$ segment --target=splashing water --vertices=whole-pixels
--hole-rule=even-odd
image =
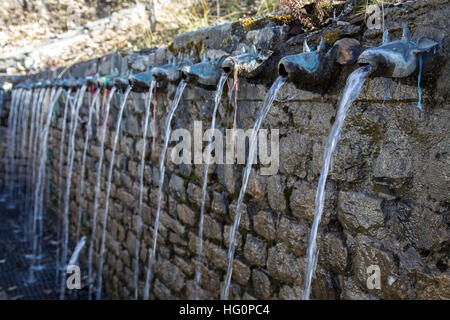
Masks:
[[[89,281],[88,296],[89,300],[93,299],[92,298],[93,285],[92,270],[92,263],[94,246],[96,238],[97,217],[98,213],[99,199],[101,179],[101,175],[104,155],[104,145],[107,128],[109,111],[112,98],[117,89],[116,87],[113,87],[109,93],[105,109],[104,117],[101,131],[100,142],[100,152],[98,165],[97,170],[97,176],[96,183],[94,191],[94,207],[92,223],[92,229],[91,233],[89,250],[88,255],[88,283]]]
[[[171,131],[171,121],[175,111],[178,107],[183,92],[186,86],[186,82],[183,80],[181,80],[177,88],[176,93],[166,120],[165,127],[164,146],[161,153],[160,158],[160,167],[159,186],[158,191],[157,210],[155,218],[153,234],[153,239],[152,250],[148,264],[146,289],[144,295],[144,299],[148,300],[152,276],[152,266],[153,262],[156,257],[156,248],[158,231],[160,214],[161,206],[162,190],[163,186],[165,169],[165,158]]]
[[[203,233],[204,211],[206,196],[206,192],[208,177],[208,172],[209,164],[211,156],[211,150],[207,148],[207,158],[205,159],[205,163],[203,176],[203,180],[202,193],[200,214],[199,221],[198,243],[197,250],[197,260],[195,276],[195,300],[198,300],[198,294],[201,275],[200,265],[202,260],[203,240]],[[216,115],[220,102],[224,85],[227,79],[228,75],[224,73],[221,77],[217,86],[215,98],[215,103],[212,116],[212,120],[210,129],[211,135],[209,139],[209,146],[212,144],[213,134],[215,127]]]
[[[105,200],[105,209],[103,215],[103,227],[101,239],[100,259],[98,273],[98,280],[96,298],[98,301],[101,297],[102,287],[102,275],[104,259],[105,244],[106,238],[106,229],[107,221],[109,210],[109,201],[112,179],[113,168],[114,168],[115,153],[119,137],[120,131],[123,112],[127,101],[128,96],[131,91],[132,87],[128,86],[124,94],[123,99],[120,106],[119,113],[117,117],[117,121],[116,130],[113,143],[112,149],[109,169],[108,174],[107,186]]]
[[[81,251],[85,245],[86,241],[86,236],[83,236],[78,243],[75,248],[73,252],[69,261],[68,266],[71,266],[76,264],[78,260],[79,256],[79,255],[81,252]]]
[[[357,69],[349,75],[340,101],[338,107],[337,115],[326,144],[324,152],[323,163],[315,199],[315,209],[314,218],[309,239],[309,243],[307,251],[307,266],[305,279],[304,296],[304,300],[308,300],[310,295],[311,285],[317,259],[316,246],[316,242],[318,227],[320,223],[324,207],[326,181],[329,171],[332,155],[335,149],[340,136],[343,124],[348,111],[352,103],[358,96],[369,74],[372,70],[370,66],[366,66]]]
[[[73,170],[73,166],[75,155],[75,136],[77,129],[78,123],[78,119],[79,111],[81,107],[87,86],[83,85],[79,91],[77,97],[74,108],[72,108],[71,119],[71,123],[69,136],[68,163],[67,167],[66,184],[64,204],[63,219],[63,237],[64,243],[62,255],[62,265],[65,265],[67,262],[68,252],[69,230],[69,209],[70,199],[71,181]],[[65,278],[66,273],[62,272],[60,287],[60,299],[63,300],[64,296],[65,283],[66,277]]]
[[[239,225],[242,213],[241,208],[243,201],[255,154],[257,146],[257,137],[261,124],[273,103],[277,93],[282,86],[286,82],[287,78],[279,76],[272,85],[266,96],[259,116],[254,125],[249,145],[249,152],[245,169],[244,168],[242,183],[237,203],[236,212],[233,225],[230,234],[229,238],[228,263],[226,276],[224,286],[222,290],[221,297],[222,301],[228,299],[229,289],[231,281],[232,270],[235,247],[235,237],[236,231]]]
[[[82,159],[80,179],[79,199],[79,203],[77,219],[77,224],[76,239],[79,239],[81,230],[82,217],[84,202],[83,194],[84,196],[85,176],[86,158],[91,129],[92,129],[92,121],[93,107],[95,103],[98,103],[98,99],[100,91],[100,88],[97,88],[89,105],[88,116],[88,121],[86,126],[86,130],[84,146],[83,150]]]
[[[140,241],[142,226],[142,215],[143,193],[143,179],[145,168],[145,159],[146,145],[148,126],[149,119],[150,113],[150,109],[153,96],[153,90],[156,86],[156,80],[153,79],[150,86],[148,94],[148,98],[144,123],[143,136],[143,142],[141,158],[140,176],[139,201],[138,207],[137,230],[136,229],[137,236],[137,240],[135,254],[134,286],[135,288],[134,295],[134,299],[137,300],[138,298],[138,286],[139,264],[139,254],[141,241]]]

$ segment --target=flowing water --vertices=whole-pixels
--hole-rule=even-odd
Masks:
[[[41,88],[39,91],[39,95],[35,119],[35,133],[32,141],[31,152],[31,178],[30,193],[29,197],[30,201],[28,213],[29,217],[29,221],[28,221],[30,233],[29,232],[30,240],[30,248],[32,251],[33,237],[33,232],[35,220],[34,217],[35,191],[34,187],[37,183],[37,174],[39,156],[38,153],[39,138],[41,133],[40,119],[43,117],[44,109],[43,105],[45,97],[47,93],[46,89]]]
[[[90,238],[90,243],[88,255],[88,281],[89,285],[88,292],[88,297],[91,301],[93,288],[92,266],[93,252],[96,238],[97,220],[99,202],[99,198],[101,181],[101,177],[104,154],[104,147],[105,137],[108,125],[108,119],[110,106],[112,98],[117,89],[116,87],[113,87],[109,93],[105,109],[103,121],[100,138],[100,151],[99,160],[97,166],[97,170],[96,183],[94,191],[94,207],[92,223],[92,228]]]
[[[8,164],[7,177],[8,194],[7,195],[8,207],[12,209],[14,204],[14,185],[13,181],[14,177],[15,151],[16,127],[17,120],[19,109],[19,105],[21,101],[22,94],[24,93],[24,89],[18,89],[13,96],[12,99],[10,112],[8,120],[8,132],[7,159],[6,163]]]
[[[28,90],[24,104],[22,116],[22,121],[21,134],[19,140],[20,152],[19,156],[20,162],[18,173],[20,181],[19,196],[19,210],[20,214],[21,214],[24,232],[23,237],[23,241],[26,241],[26,236],[29,230],[28,230],[26,206],[26,193],[27,171],[27,140],[28,142],[27,136],[29,124],[30,116],[30,112],[33,95],[33,90]]]
[[[68,256],[69,228],[69,211],[70,199],[71,181],[73,170],[73,166],[75,155],[75,137],[77,129],[78,123],[78,119],[79,111],[81,107],[86,89],[86,85],[82,86],[77,95],[77,99],[71,113],[71,124],[69,134],[69,140],[68,157],[67,168],[66,183],[64,204],[63,219],[63,243],[62,262],[61,266],[66,265]],[[60,300],[64,299],[65,277],[66,273],[62,271],[60,287]]]
[[[86,159],[87,151],[89,143],[90,133],[92,129],[92,120],[93,108],[94,104],[98,103],[98,99],[100,91],[100,88],[97,88],[95,92],[92,100],[89,105],[88,116],[88,121],[86,126],[86,130],[84,146],[83,150],[82,159],[80,179],[80,186],[78,200],[79,198],[79,203],[77,219],[77,228],[76,235],[75,239],[79,240],[81,229],[83,208],[84,204],[84,197],[85,175]]]
[[[317,259],[316,246],[316,242],[318,227],[320,223],[324,207],[326,181],[329,171],[332,155],[335,149],[340,136],[343,124],[348,111],[352,103],[358,96],[371,70],[370,66],[366,66],[357,69],[348,77],[338,108],[336,119],[333,125],[325,147],[322,168],[315,199],[315,209],[314,218],[311,230],[307,252],[307,266],[305,278],[304,296],[304,300],[308,300],[310,295],[311,285]]]
[[[198,300],[198,294],[200,282],[201,274],[201,265],[203,245],[203,233],[204,211],[206,196],[207,183],[208,179],[208,174],[209,164],[211,157],[211,150],[207,149],[207,156],[204,167],[203,180],[202,193],[200,214],[199,221],[198,243],[197,250],[197,258],[195,276],[195,300]],[[216,115],[220,102],[224,85],[227,79],[228,74],[223,73],[221,77],[217,86],[215,98],[215,103],[212,116],[212,120],[210,129],[211,135],[209,139],[209,144],[207,148],[212,144],[213,134],[215,127]]]
[[[110,163],[108,174],[107,187],[106,191],[105,204],[105,209],[103,215],[103,228],[101,238],[100,259],[99,263],[98,276],[98,280],[96,298],[98,301],[101,297],[102,287],[102,282],[103,278],[102,276],[106,236],[106,229],[107,221],[109,210],[109,201],[111,186],[113,175],[114,162],[115,158],[115,153],[120,134],[122,117],[129,93],[131,92],[132,87],[128,86],[125,92],[122,100],[117,118],[116,130],[113,142]]]
[[[242,183],[237,203],[236,212],[233,225],[230,234],[229,238],[228,263],[224,286],[222,290],[221,299],[224,300],[228,299],[229,289],[231,281],[233,263],[235,247],[235,235],[240,222],[242,213],[241,208],[243,201],[255,154],[257,146],[257,137],[261,124],[269,110],[275,98],[277,93],[282,86],[286,82],[287,78],[279,76],[272,85],[266,96],[259,116],[254,125],[249,144],[249,152],[245,169],[244,168]]]
[[[72,254],[70,260],[69,258],[68,266],[71,266],[76,265],[77,262],[82,249],[84,248],[86,241],[86,236],[83,236],[78,243],[75,248]]]
[[[170,108],[166,121],[165,125],[164,146],[161,153],[160,158],[160,170],[158,194],[157,206],[157,210],[155,218],[153,234],[152,251],[150,255],[148,266],[146,284],[146,289],[144,294],[144,298],[148,300],[149,294],[150,286],[152,279],[152,265],[156,257],[156,249],[161,205],[162,192],[165,170],[165,158],[169,140],[170,140],[171,128],[171,121],[174,114],[178,106],[181,99],[182,94],[187,83],[183,80],[181,80],[177,88],[174,99]]]
[[[69,109],[69,105],[71,102],[72,97],[71,96],[72,89],[70,87],[65,93],[65,98],[66,98],[63,115],[62,124],[61,137],[60,144],[58,170],[58,195],[57,206],[59,214],[63,210],[62,205],[62,192],[63,188],[62,183],[62,178],[64,146],[65,142],[66,130],[67,118]],[[56,275],[55,280],[57,281],[59,278],[59,273],[62,266],[60,253],[61,247],[61,234],[62,224],[61,217],[57,214],[57,243],[58,241],[56,256]]]
[[[138,286],[139,264],[139,254],[141,241],[140,240],[141,236],[142,222],[142,214],[143,192],[143,179],[145,168],[145,159],[146,145],[148,126],[150,111],[151,104],[153,96],[153,90],[156,85],[156,80],[152,80],[149,90],[148,95],[148,99],[146,108],[146,112],[144,121],[143,138],[143,142],[141,158],[140,177],[139,200],[138,209],[137,228],[136,232],[137,236],[137,241],[136,245],[135,258],[134,283],[135,290],[134,293],[134,299],[137,300],[138,298]]]
[[[35,122],[37,111],[37,105],[40,95],[40,90],[35,89],[33,93],[33,102],[30,111],[31,112],[30,119],[30,127],[28,139],[28,148],[26,156],[27,162],[26,170],[27,182],[27,186],[25,196],[25,206],[24,211],[27,216],[28,214],[28,221],[26,221],[27,227],[25,234],[30,236],[31,232],[31,228],[30,217],[31,217],[30,210],[30,203],[32,199],[31,192],[32,188],[32,170],[33,166],[32,159],[32,150],[35,134]]]
[[[12,123],[14,115],[14,107],[17,100],[17,96],[21,89],[14,89],[11,93],[10,111],[8,116],[7,125],[7,132],[6,136],[7,142],[7,148],[3,158],[3,162],[5,166],[6,175],[5,176],[5,183],[7,188],[11,187],[10,183],[10,179],[9,165],[11,160],[10,157],[11,153]],[[5,189],[1,197],[1,201],[5,203],[8,199],[9,193],[9,189]]]
[[[33,237],[32,252],[33,257],[28,280],[30,282],[34,282],[34,270],[40,269],[41,257],[41,241],[43,230],[43,196],[45,176],[47,157],[48,159],[47,150],[47,145],[48,137],[53,111],[53,107],[63,91],[60,87],[57,91],[54,87],[46,102],[47,102],[46,106],[43,106],[43,110],[47,112],[45,121],[40,132],[39,141],[38,160],[39,164],[34,194],[33,221],[33,226],[32,233]]]

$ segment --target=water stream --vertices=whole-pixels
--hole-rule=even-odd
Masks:
[[[197,251],[197,256],[195,276],[195,300],[198,300],[198,295],[201,276],[201,265],[203,246],[203,235],[204,213],[207,188],[208,174],[209,164],[211,157],[211,149],[206,149],[207,157],[205,160],[202,191],[201,204],[199,222],[198,242]],[[212,120],[210,129],[211,135],[209,139],[209,143],[207,148],[209,148],[212,143],[214,129],[215,129],[216,116],[217,110],[220,104],[220,100],[222,95],[223,87],[227,79],[228,74],[222,74],[217,86],[215,98],[215,103],[212,116]]]
[[[45,176],[47,159],[48,159],[47,148],[48,135],[52,118],[53,108],[55,104],[62,92],[62,88],[57,89],[52,87],[51,92],[47,91],[46,94],[51,93],[46,101],[46,105],[42,106],[43,111],[42,118],[44,118],[44,112],[46,112],[45,122],[41,128],[39,138],[39,144],[37,159],[39,163],[34,194],[33,219],[32,238],[33,236],[32,245],[32,262],[29,271],[29,282],[34,282],[34,271],[41,269],[41,241],[43,230],[43,196]]]
[[[79,198],[77,221],[77,229],[75,239],[79,240],[81,229],[83,208],[84,206],[84,197],[85,176],[86,162],[87,150],[89,145],[90,133],[92,129],[92,117],[94,104],[98,103],[99,94],[100,92],[100,88],[97,88],[89,105],[88,114],[88,121],[86,127],[85,139],[82,157],[81,171],[80,178],[80,186],[78,200]]]
[[[221,299],[224,300],[228,299],[230,283],[231,283],[232,270],[234,257],[235,245],[235,237],[237,229],[239,225],[242,213],[241,208],[243,201],[255,154],[257,146],[257,137],[261,124],[273,103],[277,93],[282,86],[286,82],[287,78],[279,76],[272,85],[266,96],[262,106],[261,112],[254,125],[252,134],[250,138],[249,148],[249,152],[245,169],[244,168],[242,183],[237,203],[234,221],[229,237],[229,243],[227,271],[224,284],[221,295]]]
[[[62,183],[62,178],[64,146],[65,141],[66,129],[67,118],[69,109],[69,105],[71,102],[72,97],[71,96],[72,89],[70,87],[65,93],[65,103],[63,115],[62,124],[61,136],[58,162],[58,189],[57,193],[58,195],[57,206],[59,214],[63,210],[62,205],[62,193],[63,188]],[[60,252],[61,250],[61,235],[62,223],[61,216],[57,214],[57,243],[58,241],[56,252],[56,275],[55,280],[57,281],[59,278],[59,273],[62,265]]]
[[[134,286],[135,289],[134,294],[134,299],[137,300],[138,298],[138,287],[139,265],[139,254],[141,242],[142,220],[143,189],[144,176],[145,166],[145,161],[146,145],[148,126],[149,119],[150,113],[150,109],[153,96],[153,90],[156,85],[156,80],[153,79],[149,88],[148,97],[144,122],[143,135],[143,142],[141,158],[140,174],[139,183],[140,181],[139,193],[138,216],[136,224],[136,234],[137,234],[136,238],[137,240],[135,254]]]
[[[71,114],[71,124],[69,134],[69,139],[68,156],[66,181],[65,196],[64,200],[63,223],[63,239],[62,266],[66,265],[68,256],[69,230],[69,211],[70,199],[71,181],[73,170],[73,166],[75,155],[75,136],[77,131],[79,110],[80,110],[87,87],[85,85],[82,86],[77,95],[77,99],[73,108]],[[64,269],[61,276],[60,291],[60,299],[63,300],[64,298],[65,281],[66,279]]]
[[[132,87],[128,86],[124,94],[123,99],[120,106],[119,113],[117,117],[117,121],[115,134],[113,142],[110,162],[109,167],[107,184],[105,200],[105,209],[103,215],[103,220],[101,240],[100,256],[98,274],[98,280],[96,298],[98,301],[101,297],[102,287],[103,273],[104,253],[105,249],[106,233],[106,228],[109,210],[109,202],[111,186],[113,174],[115,155],[117,145],[121,128],[121,124],[123,112],[124,111],[128,96],[131,91]]]
[[[324,207],[326,181],[329,171],[332,155],[335,149],[340,136],[343,124],[348,111],[352,103],[358,96],[371,70],[370,66],[366,66],[357,69],[349,75],[340,101],[339,101],[336,119],[332,127],[327,141],[325,147],[323,159],[323,163],[315,199],[315,207],[314,218],[311,230],[307,252],[307,264],[305,277],[304,300],[308,300],[310,295],[311,285],[317,259],[317,253],[316,242],[318,227],[321,220]]]
[[[91,228],[90,243],[88,255],[88,286],[89,284],[88,293],[88,297],[91,301],[92,298],[93,284],[94,286],[92,273],[93,273],[92,267],[93,259],[93,252],[96,239],[97,220],[99,201],[100,189],[102,178],[102,170],[104,154],[104,145],[106,133],[108,125],[108,119],[110,106],[112,98],[117,89],[116,87],[113,87],[109,93],[104,113],[103,122],[101,130],[100,141],[100,153],[97,168],[96,183],[94,191],[94,208]]]
[[[156,257],[156,249],[161,205],[162,192],[164,179],[165,169],[165,158],[170,138],[171,130],[171,121],[175,111],[178,107],[183,92],[186,86],[186,82],[183,80],[181,80],[177,88],[174,99],[173,101],[166,119],[165,127],[164,144],[160,157],[160,170],[158,194],[157,206],[157,210],[155,218],[153,234],[152,250],[150,256],[148,266],[146,284],[146,289],[144,295],[144,299],[149,299],[149,292],[152,279],[152,266],[154,261]]]

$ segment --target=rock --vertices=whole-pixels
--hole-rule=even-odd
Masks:
[[[199,44],[205,47],[213,49],[221,49],[223,40],[231,36],[232,29],[230,24],[224,24],[185,33],[176,35],[174,38],[173,47],[176,50],[184,50],[188,47],[192,47],[193,44]]]
[[[445,221],[443,216],[434,212],[429,208],[420,206],[420,205],[404,201],[398,204],[395,218],[399,226],[399,230],[406,238],[411,245],[418,249],[430,251],[438,251],[444,241],[448,240],[448,232],[445,226]]]
[[[324,266],[327,269],[329,269],[335,273],[341,274],[345,274],[347,270],[347,266],[348,254],[345,242],[340,239],[337,233],[325,233],[320,238],[318,246],[319,248],[319,258],[320,264]]]
[[[204,236],[208,238],[220,241],[222,240],[222,229],[220,224],[218,221],[206,214],[205,213],[204,220]]]
[[[330,274],[329,272],[321,268],[316,268],[314,275],[314,280],[311,286],[311,292],[310,299],[329,300],[335,300],[338,298],[338,294]]]
[[[303,287],[299,286],[294,286],[293,288],[287,285],[283,285],[280,289],[278,297],[281,300],[302,300],[303,298]]]
[[[264,266],[266,262],[267,250],[267,245],[263,242],[252,236],[252,235],[248,234],[246,242],[244,248],[244,255],[247,260],[252,264],[259,266]]]
[[[241,232],[237,231],[236,230],[235,239],[235,249],[237,252],[241,248],[243,243],[242,238],[242,236]],[[227,226],[227,224],[224,228],[224,243],[227,248],[229,245],[229,238],[231,230],[231,226]]]
[[[246,285],[249,281],[250,280],[251,272],[250,268],[244,263],[238,259],[234,259],[233,262],[233,269],[232,278],[242,285]]]
[[[395,266],[394,260],[391,254],[380,249],[380,245],[364,235],[358,234],[355,239],[355,242],[353,250],[355,254],[353,258],[352,270],[360,286],[367,289],[373,295],[378,296],[384,292],[388,286],[390,276],[395,276],[394,272]],[[367,288],[367,283],[369,276],[370,266],[375,266],[375,268],[379,268],[380,276],[380,289],[375,288],[371,289]]]
[[[343,290],[342,290],[340,298],[343,300],[373,300],[374,298],[358,286],[353,279],[354,278],[348,277],[350,278],[346,278],[343,282]]]
[[[251,43],[255,44],[256,48],[270,48],[274,41],[283,41],[287,38],[288,32],[288,27],[283,26],[269,27],[269,26],[264,28],[250,31],[247,34],[247,40]]]
[[[296,257],[286,249],[285,245],[280,243],[273,247],[268,250],[267,269],[269,273],[280,280],[290,282],[294,282],[298,283],[301,279],[300,278],[304,268],[300,266],[303,264],[300,259]]]
[[[211,207],[214,212],[220,214],[225,215],[227,211],[227,205],[225,200],[226,198],[226,194],[224,193],[213,192],[213,200],[212,205]]]
[[[157,279],[155,279],[152,292],[158,299],[165,300],[173,300],[177,297],[172,296],[171,292],[170,291],[162,282]]]
[[[351,38],[343,38],[335,42],[334,46],[336,46],[338,51],[337,53],[338,55],[336,62],[342,65],[349,65],[354,63],[359,56],[361,50],[361,46],[359,41],[355,39]]]
[[[268,181],[267,190],[267,195],[270,207],[274,210],[280,212],[284,212],[286,209],[286,201],[284,193],[284,183],[279,175],[274,175],[269,177]]]
[[[140,160],[142,157],[143,145],[144,141],[143,139],[139,139],[137,143],[136,144],[136,151],[139,158]],[[148,140],[147,142],[146,140],[146,145],[145,156],[147,159],[150,153],[151,145]]]
[[[183,223],[191,226],[195,226],[197,223],[197,214],[185,204],[178,204],[177,207],[177,213],[178,217]]]
[[[309,231],[309,227],[304,224],[295,221],[287,218],[283,216],[280,220],[277,233],[277,241],[285,243],[288,248],[294,253],[298,256],[302,256],[306,254],[306,250],[308,242]]]
[[[270,278],[267,274],[255,268],[252,272],[252,282],[257,298],[262,299],[269,299],[273,294],[273,290]]]
[[[241,217],[239,225],[239,228],[243,228],[248,230],[250,227],[250,222],[249,217],[247,211],[247,205],[244,203],[242,203],[241,208]],[[237,204],[237,200],[235,200],[230,204],[229,208],[230,216],[234,224],[235,215],[236,215]]]
[[[178,293],[185,285],[185,277],[183,272],[176,266],[169,261],[161,258],[155,263],[155,268],[153,268],[154,271],[168,287]]]
[[[204,254],[211,263],[217,268],[221,270],[226,270],[227,266],[227,252],[223,249],[214,244],[209,241],[205,241],[204,244]]]
[[[194,203],[198,206],[200,207],[201,205],[202,193],[202,189],[198,186],[193,183],[189,183],[188,186],[187,190],[187,194],[189,198],[190,201]],[[210,205],[210,199],[208,191],[206,194],[205,201],[205,208],[208,208]]]
[[[400,196],[404,192],[401,189],[411,176],[413,168],[412,167],[411,153],[408,151],[407,146],[410,145],[409,139],[403,135],[391,133],[389,136],[389,140],[384,141],[381,147],[380,152],[375,162],[373,172],[375,184],[380,187],[377,190],[381,191],[387,189],[385,193],[389,194],[393,192],[395,196]]]
[[[338,218],[344,229],[345,230],[353,234],[358,233],[362,233],[369,236],[376,237],[380,239],[385,236],[384,225],[384,218],[381,206],[382,200],[378,199],[372,198],[362,193],[350,192],[340,192],[339,195]]]
[[[138,121],[133,115],[129,114],[126,118],[122,120],[123,124],[123,131],[133,136],[142,136],[142,131],[141,127],[138,122]]]
[[[127,240],[126,242],[127,248],[129,252],[134,254],[136,250],[136,246],[137,242],[136,236],[130,231],[128,231],[127,236]]]
[[[450,276],[447,272],[435,275],[423,273],[418,276],[417,284],[416,287],[417,299],[432,300],[450,300]]]
[[[247,193],[260,200],[264,199],[266,194],[267,182],[267,177],[258,174],[255,169],[251,169],[251,173],[250,174],[246,192]]]
[[[138,56],[136,60],[132,63],[131,68],[136,71],[141,72],[142,72],[146,71],[148,66],[149,66],[149,59],[146,57],[148,56]]]
[[[172,174],[170,179],[169,186],[169,190],[171,190],[179,199],[183,201],[186,200],[186,193],[184,185],[185,183],[184,179],[175,174]]]
[[[295,217],[305,219],[310,222],[312,222],[314,217],[315,201],[315,190],[316,186],[310,183],[304,182],[300,182],[295,184],[290,197],[290,206],[292,213]]]
[[[305,165],[305,158],[310,151],[309,143],[308,138],[306,135],[298,133],[290,133],[285,137],[281,138],[279,148],[281,162],[280,160],[280,171],[286,175],[295,175],[300,177],[304,177]]]
[[[271,241],[275,240],[276,234],[275,223],[271,213],[267,211],[260,211],[253,219],[254,228],[256,233],[261,236],[265,238],[267,240]]]

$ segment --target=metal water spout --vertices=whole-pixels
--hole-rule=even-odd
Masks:
[[[178,63],[176,57],[174,57],[171,59],[169,58],[168,64],[152,68],[151,71],[152,75],[158,83],[165,82],[179,82],[182,77],[182,70],[184,67],[188,67],[193,64],[189,62],[184,62]]]
[[[113,82],[116,87],[121,90],[126,90],[129,84],[128,77],[126,76],[119,76],[115,78]]]
[[[128,78],[128,84],[132,86],[132,90],[136,92],[147,92],[150,87],[151,82],[153,78],[153,77],[150,66],[146,71],[141,73],[130,75]]]
[[[74,84],[73,84],[75,88],[81,88],[83,86],[87,85],[87,84],[86,80],[82,78],[79,78],[74,80]]]
[[[306,39],[304,40],[303,47],[303,53],[283,57],[280,61],[278,67],[279,76],[287,76],[290,81],[298,82],[302,83],[315,85],[323,83],[327,81],[331,78],[335,68],[334,63],[335,58],[333,57],[332,50],[326,51],[325,39],[322,36],[320,43],[316,49],[317,50],[311,50],[308,45]]]
[[[273,51],[268,50],[264,52],[262,51],[257,51],[255,45],[252,45],[250,52],[246,52],[244,47],[240,54],[233,56],[228,57],[224,60],[222,64],[222,68],[223,72],[228,73],[232,73],[236,68],[239,76],[247,78],[252,78],[259,74],[263,70],[266,61],[270,58],[273,53]]]
[[[426,54],[427,56],[431,55],[431,60],[438,52],[439,43],[427,37],[420,37],[414,42],[410,40],[410,30],[404,25],[402,39],[391,42],[387,29],[383,35],[383,44],[378,47],[368,49],[362,52],[358,59],[359,65],[370,65],[374,67],[373,76],[378,76],[390,78],[398,78],[407,77],[413,73],[419,64],[418,56]]]
[[[86,80],[87,85],[90,86],[96,87],[98,82],[97,83],[99,75],[97,74],[93,74],[92,76],[88,76],[85,78]]]
[[[96,81],[96,87],[98,87],[102,89],[111,90],[114,85],[114,80],[119,74],[117,69],[114,69],[112,73],[109,75],[103,76],[99,76]]]
[[[218,59],[216,59],[215,55],[210,59],[206,56],[206,52],[203,57],[203,61],[199,63],[191,65],[187,65],[182,68],[182,78],[187,82],[206,89],[215,89],[222,73],[222,63],[228,56],[225,55]]]
[[[63,79],[56,79],[54,82],[55,87],[63,87]]]

